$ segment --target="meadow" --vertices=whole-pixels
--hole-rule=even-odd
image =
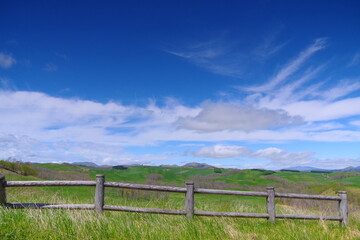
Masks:
[[[33,167],[39,171],[38,176],[25,176],[0,168],[0,173],[6,176],[6,180],[47,180],[63,179],[76,180],[80,179],[93,180],[97,174],[104,174],[107,181],[115,181],[176,186],[184,186],[184,181],[190,180],[195,182],[195,186],[206,188],[215,188],[241,190],[264,191],[267,186],[274,186],[277,192],[335,195],[338,190],[348,191],[350,206],[348,228],[341,227],[338,222],[303,220],[277,220],[274,224],[264,219],[252,219],[217,217],[205,217],[195,216],[192,221],[183,216],[175,216],[119,212],[105,212],[99,215],[90,210],[60,210],[12,209],[0,208],[0,239],[360,239],[360,176],[358,172],[325,173],[265,171],[256,169],[252,170],[221,169],[221,173],[215,173],[213,169],[205,169],[174,167],[135,166],[125,170],[116,170],[109,168],[95,168],[65,164],[34,164]],[[33,188],[7,188],[7,202],[68,203],[94,203],[94,187],[35,187]],[[184,209],[184,194],[105,188],[105,204],[139,207],[179,209]],[[266,213],[265,197],[248,197],[209,195],[198,194],[194,196],[196,210],[247,212]],[[336,204],[319,201],[305,200],[277,200],[277,213],[285,213],[337,215]]]

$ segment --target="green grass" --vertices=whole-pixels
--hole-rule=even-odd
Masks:
[[[5,169],[0,168],[0,175],[5,175],[7,181],[27,181],[36,180],[40,180],[39,178],[32,176],[25,176],[9,171]]]
[[[68,164],[64,164],[48,163],[36,163],[38,164],[34,164],[34,166],[40,167],[52,170],[61,171],[87,171],[88,168],[84,166],[80,166]]]
[[[113,212],[106,212],[102,215],[98,215],[93,211],[42,210],[22,210],[0,209],[0,239],[41,239],[45,240],[60,239],[162,239],[235,239],[267,239],[271,240],[292,239],[359,239],[360,235],[358,219],[352,219],[349,227],[345,229],[335,222],[288,220],[280,220],[275,223],[270,223],[263,219],[248,219],[200,217],[195,217],[191,222],[183,216],[172,216],[148,214]]]
[[[89,169],[90,176],[94,179],[97,174],[105,174],[107,181],[114,181],[135,182],[142,183],[146,182],[148,175],[153,174],[160,174],[165,178],[161,181],[167,183],[182,184],[186,181],[197,175],[206,176],[210,174],[214,174],[214,169],[206,169],[186,168],[178,167],[180,168],[170,167],[162,167],[140,166],[135,166],[125,170],[115,170],[110,168],[104,170],[95,168]]]
[[[97,174],[104,174],[107,181],[117,181],[146,183],[149,174],[158,174],[163,176],[158,183],[162,183],[184,186],[184,181],[194,179],[201,182],[221,181],[230,184],[236,189],[250,190],[257,189],[264,191],[266,186],[275,186],[279,188],[284,188],[288,192],[300,190],[307,193],[333,195],[339,190],[348,190],[351,204],[350,215],[350,225],[347,229],[340,227],[338,222],[323,221],[279,220],[274,223],[270,223],[265,219],[247,219],[216,217],[195,217],[191,222],[183,216],[173,216],[150,214],[115,212],[105,212],[100,216],[93,211],[73,210],[46,210],[12,209],[0,208],[0,239],[145,239],[281,239],[360,239],[360,176],[355,176],[356,173],[303,173],[277,172],[267,176],[262,171],[248,170],[230,172],[226,168],[222,174],[215,174],[213,169],[205,169],[137,166],[126,170],[100,169],[54,164],[44,164],[43,167],[60,172],[83,171],[93,180]],[[94,187],[35,187],[33,188],[7,188],[7,194],[8,202],[70,203],[87,203],[92,204],[94,200]],[[184,194],[126,190],[111,188],[106,188],[105,195],[105,204],[140,207],[174,209],[184,209]],[[195,194],[195,209],[210,211],[225,211],[266,213],[266,199],[262,197],[249,197]],[[277,213],[320,214],[337,214],[336,206],[329,204],[300,200],[286,201],[276,200]],[[6,180],[41,180],[35,177],[23,176],[1,169],[0,173],[6,175]]]

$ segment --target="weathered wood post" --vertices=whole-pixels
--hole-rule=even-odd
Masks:
[[[339,197],[341,198],[339,202],[339,211],[340,217],[343,219],[340,222],[341,225],[346,227],[347,225],[348,227],[348,209],[347,192],[345,191],[338,191]]]
[[[186,186],[187,192],[186,190],[185,207],[186,215],[188,219],[192,219],[194,214],[194,182],[185,182]]]
[[[276,217],[275,204],[275,188],[273,187],[267,187],[266,189],[268,194],[267,199],[267,211],[269,215],[268,221],[269,220],[270,222],[274,222]]]
[[[99,213],[102,213],[104,204],[104,188],[105,176],[103,175],[96,175],[96,181],[95,198],[95,211]]]
[[[0,174],[0,206],[6,206],[6,181],[5,176],[1,176]]]

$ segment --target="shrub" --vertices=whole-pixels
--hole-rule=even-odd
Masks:
[[[262,175],[273,175],[271,174],[275,173],[275,171],[267,170],[263,172],[262,171]]]
[[[22,164],[21,166],[20,164],[20,168],[19,171],[21,175],[27,176],[29,175],[36,176],[38,175],[38,171],[26,165]]]
[[[38,175],[38,171],[23,163],[19,161],[17,161],[11,162],[13,161],[0,160],[0,168],[3,168],[10,171],[26,176],[31,175],[36,176]]]
[[[222,169],[220,168],[214,168],[214,173],[222,173]]]
[[[301,172],[298,170],[284,169],[283,169],[279,170],[282,172]]]
[[[113,166],[112,169],[120,170],[124,170],[128,169],[128,167],[120,165],[116,165],[118,166]]]
[[[332,173],[329,171],[315,170],[313,170],[309,172],[313,173]]]
[[[253,169],[249,169],[253,171],[265,172],[267,170],[263,169],[259,169],[255,168]]]

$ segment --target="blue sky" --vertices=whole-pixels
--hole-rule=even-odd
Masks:
[[[360,15],[360,3],[356,1],[264,1],[104,1],[13,1],[0,3],[0,158],[16,158],[24,161],[53,162],[91,161],[100,164],[182,164],[194,161],[224,167],[277,169],[290,166],[307,165],[325,168],[337,168],[360,165]]]

